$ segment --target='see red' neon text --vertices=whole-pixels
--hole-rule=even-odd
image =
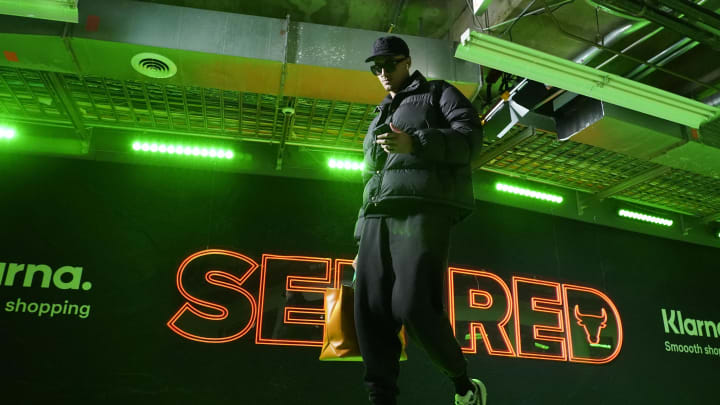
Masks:
[[[177,272],[176,285],[185,302],[166,324],[172,331],[185,338],[203,343],[228,343],[242,338],[255,328],[255,344],[318,347],[322,344],[324,310],[322,296],[326,288],[340,286],[344,272],[352,272],[352,260],[263,254],[260,265],[247,255],[225,250],[209,249],[192,254],[181,263]],[[476,354],[480,346],[488,355],[595,364],[609,363],[619,355],[623,341],[623,329],[618,309],[609,297],[599,290],[586,286],[515,276],[508,283],[496,274],[483,270],[449,267],[447,274],[448,317],[465,353]],[[265,306],[282,306],[282,328],[301,332],[302,338],[292,337],[293,333],[278,335],[264,323]],[[259,287],[252,288],[248,281],[259,270]],[[277,297],[284,297],[278,304]]]

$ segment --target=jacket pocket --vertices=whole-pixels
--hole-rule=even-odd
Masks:
[[[435,200],[451,200],[454,193],[455,181],[448,176],[441,176],[436,170],[420,169],[405,169],[387,170],[384,176],[382,186],[380,193],[383,197],[410,197],[425,198]]]

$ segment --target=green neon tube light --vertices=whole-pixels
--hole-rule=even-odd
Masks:
[[[15,130],[11,128],[0,127],[0,139],[11,139],[15,137]]]
[[[669,227],[673,225],[673,220],[668,219],[645,214],[631,211],[623,209],[617,211],[619,216],[646,222],[652,223]]]
[[[461,43],[456,50],[455,57],[462,59],[562,89],[694,128],[720,115],[720,108],[715,107],[616,75],[602,71],[511,42],[473,31],[468,30],[461,36]]]
[[[476,337],[476,341],[478,340],[482,340],[482,335],[480,333],[476,333],[475,335]],[[465,340],[469,340],[471,339],[471,335],[469,333],[465,335]]]
[[[190,156],[215,159],[233,159],[235,155],[233,151],[228,149],[202,147],[177,144],[170,144],[151,142],[143,142],[137,141],[132,144],[132,150],[139,152],[167,155],[184,156]]]
[[[590,343],[591,348],[592,347],[595,347],[607,349],[611,349],[612,347],[611,345],[607,344],[600,344]]]
[[[354,161],[343,159],[339,159],[331,158],[328,162],[328,166],[332,169],[344,170],[361,171],[365,169],[365,164],[361,162]]]
[[[534,346],[541,349],[545,350],[549,350],[551,348],[547,345],[545,345],[538,342],[534,342]]]
[[[509,185],[502,183],[497,183],[495,187],[497,191],[505,192],[513,194],[518,195],[550,202],[559,204],[563,202],[563,197],[561,196],[549,194],[532,190],[514,186]]]

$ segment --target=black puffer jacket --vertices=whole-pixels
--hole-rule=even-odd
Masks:
[[[370,125],[364,140],[364,189],[363,200],[355,230],[356,241],[360,239],[365,215],[383,212],[384,207],[392,207],[395,211],[404,205],[416,207],[424,205],[443,208],[458,221],[470,213],[474,205],[470,161],[482,145],[482,126],[477,112],[468,99],[454,87],[445,81],[428,81],[416,70],[408,80],[409,84],[392,98],[388,95],[375,110],[379,113]],[[414,151],[410,154],[387,154],[375,141],[374,129],[385,122],[392,122],[394,126],[408,133],[413,139]]]

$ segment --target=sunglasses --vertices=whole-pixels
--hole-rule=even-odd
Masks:
[[[384,69],[386,73],[392,73],[395,69],[398,64],[403,61],[407,59],[407,56],[400,59],[390,59],[385,62],[386,63],[370,65],[370,69],[373,74],[377,76],[381,74],[383,69]]]

